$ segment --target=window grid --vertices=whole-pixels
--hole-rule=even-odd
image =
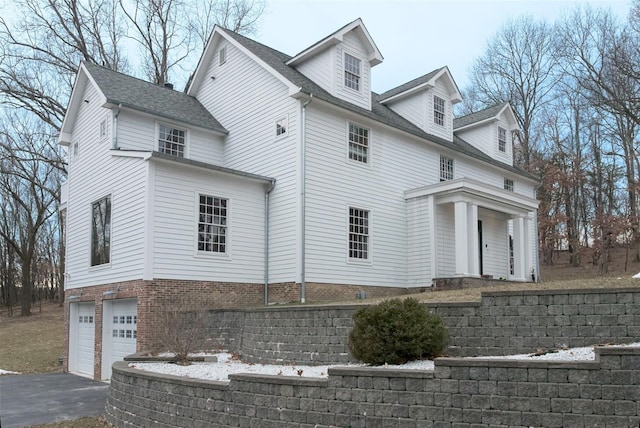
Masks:
[[[226,199],[204,195],[199,195],[199,202],[198,237],[198,251],[221,253],[226,253],[227,217],[227,212],[228,200]]]
[[[349,258],[354,259],[368,259],[369,222],[369,211],[350,207],[349,210]]]
[[[444,156],[440,156],[440,181],[445,181],[454,179],[454,160]]]
[[[186,141],[186,130],[174,128],[164,125],[159,125],[158,150],[162,153],[173,155],[180,157],[184,157],[184,152]]]
[[[510,179],[506,178],[504,178],[504,188],[505,190],[513,192],[514,190],[514,181]]]
[[[506,152],[507,133],[505,128],[499,127],[498,128],[498,150],[501,152]]]
[[[435,95],[433,99],[434,103],[434,123],[441,126],[444,126],[445,110],[445,100]]]
[[[344,60],[345,64],[344,68],[345,72],[345,86],[354,90],[359,91],[360,73],[360,60],[349,54],[345,53]]]
[[[368,163],[369,134],[368,134],[369,130],[350,123],[349,126],[349,159],[355,160],[364,163]]]
[[[110,262],[110,235],[111,213],[111,197],[107,196],[92,204],[91,248],[91,266],[95,266],[108,263]]]
[[[281,118],[281,119],[276,121],[276,136],[286,135],[288,126],[287,122],[287,119],[285,118]]]

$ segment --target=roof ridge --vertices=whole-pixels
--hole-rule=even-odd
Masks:
[[[391,96],[396,95],[421,84],[427,81],[436,74],[448,66],[445,65],[429,72],[423,75],[410,80],[386,91],[380,94],[381,99],[389,98]]]
[[[157,84],[141,78],[127,74],[121,71],[117,70],[86,60],[81,60],[81,63],[91,66],[97,67],[108,72],[115,73],[120,75],[126,78],[133,79],[152,86],[164,89],[171,90],[175,92],[185,92],[183,91],[177,91],[173,89],[168,88],[163,85]]]

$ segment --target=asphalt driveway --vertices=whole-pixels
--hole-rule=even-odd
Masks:
[[[70,374],[58,373],[51,374],[0,376],[0,427],[5,428],[16,428],[65,420],[76,419],[81,417],[103,415],[109,386],[105,383]]]

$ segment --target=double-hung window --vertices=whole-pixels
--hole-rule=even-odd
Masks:
[[[160,124],[158,128],[159,132],[158,139],[158,152],[164,153],[184,158],[186,142],[186,130],[177,128],[162,124]]]
[[[433,99],[434,109],[434,123],[440,126],[444,126],[445,122],[445,100],[435,95],[434,95]]]
[[[506,152],[507,136],[507,130],[501,127],[498,127],[498,150],[503,153]]]
[[[349,88],[359,91],[360,89],[361,67],[361,61],[357,58],[345,52],[344,57],[344,85]]]
[[[369,260],[369,211],[362,209],[351,207],[349,209],[349,259],[360,260]]]
[[[368,163],[369,141],[369,130],[349,122],[349,159],[364,163]]]
[[[505,190],[513,192],[514,190],[514,182],[512,179],[504,178],[504,188]]]
[[[454,179],[454,159],[440,155],[440,181],[445,181]]]
[[[111,226],[111,196],[107,196],[97,201],[93,202],[91,208],[92,212],[91,216],[92,220],[91,229],[91,266],[106,264],[110,263],[110,248]]]
[[[212,253],[226,253],[228,229],[228,199],[207,195],[199,194],[198,228],[197,245],[198,251]]]

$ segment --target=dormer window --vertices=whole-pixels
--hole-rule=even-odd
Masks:
[[[440,126],[444,126],[445,120],[445,100],[435,95],[433,99],[434,109],[434,123]]]
[[[164,153],[180,157],[184,157],[186,142],[186,130],[161,124],[159,125],[158,144],[158,152]]]
[[[344,86],[359,91],[360,89],[361,67],[361,61],[357,58],[345,52],[344,57]]]
[[[506,151],[507,135],[507,130],[501,127],[498,127],[498,150],[501,152],[505,153]]]

